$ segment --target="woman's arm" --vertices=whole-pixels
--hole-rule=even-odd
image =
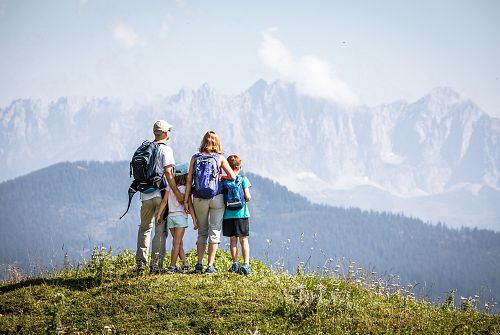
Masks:
[[[221,156],[220,155],[221,166],[222,168],[226,173],[229,180],[234,180],[236,179],[236,175],[229,164],[225,157]]]
[[[165,194],[160,204],[156,219],[156,223],[157,225],[162,223],[162,219],[163,213],[168,202],[168,191],[166,190]]]
[[[189,206],[188,201],[191,197],[191,192],[193,175],[194,171],[194,155],[193,155],[190,161],[189,169],[188,174],[186,180],[186,188],[183,201],[185,210],[189,213],[190,209]]]
[[[191,197],[188,200],[188,204],[189,212],[192,218],[193,222],[194,230],[197,230],[198,228],[197,218],[195,213]]]

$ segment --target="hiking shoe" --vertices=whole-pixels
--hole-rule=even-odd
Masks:
[[[166,271],[167,274],[172,274],[178,272],[178,271],[177,267],[173,266],[169,266],[167,270]]]
[[[145,266],[143,266],[137,265],[136,269],[136,273],[137,275],[141,275],[145,274],[146,269]]]
[[[190,270],[189,265],[186,264],[182,266],[181,271],[183,273],[189,273]]]
[[[240,270],[240,264],[237,262],[233,262],[231,268],[230,267],[229,272],[231,272],[238,273]]]
[[[216,268],[212,265],[208,265],[205,271],[205,274],[213,274],[218,272]]]
[[[150,273],[152,275],[157,275],[162,273],[163,271],[163,269],[155,267],[156,268],[150,268],[149,274]]]
[[[203,271],[203,265],[201,263],[197,263],[195,266],[195,273],[201,274]]]
[[[244,263],[241,267],[240,269],[240,273],[246,276],[250,275],[252,271],[250,265],[248,263]]]

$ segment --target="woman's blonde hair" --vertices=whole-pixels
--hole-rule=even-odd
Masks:
[[[215,153],[219,154],[223,154],[221,147],[219,136],[213,131],[208,131],[204,136],[200,145],[199,150],[200,153],[207,153],[211,154]]]

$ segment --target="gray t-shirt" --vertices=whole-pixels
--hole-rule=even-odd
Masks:
[[[175,163],[172,149],[167,145],[160,144],[158,153],[156,171],[162,178],[164,174],[164,168],[169,165],[175,165]],[[141,193],[141,199],[142,201],[151,199],[157,197],[161,197],[161,194],[159,190],[155,190],[154,192],[150,193]]]

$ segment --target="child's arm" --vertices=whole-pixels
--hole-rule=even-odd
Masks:
[[[188,200],[188,204],[189,212],[192,218],[193,222],[194,230],[197,230],[198,228],[197,218],[195,213],[191,197]]]
[[[246,202],[249,202],[251,200],[250,187],[249,189],[248,187],[244,189],[244,195]]]
[[[251,196],[250,191],[251,184],[247,177],[243,177],[244,196],[246,202],[248,202],[251,200]]]
[[[168,202],[168,193],[170,193],[166,190],[165,194],[160,204],[156,219],[156,223],[157,225],[162,223],[162,215]]]

